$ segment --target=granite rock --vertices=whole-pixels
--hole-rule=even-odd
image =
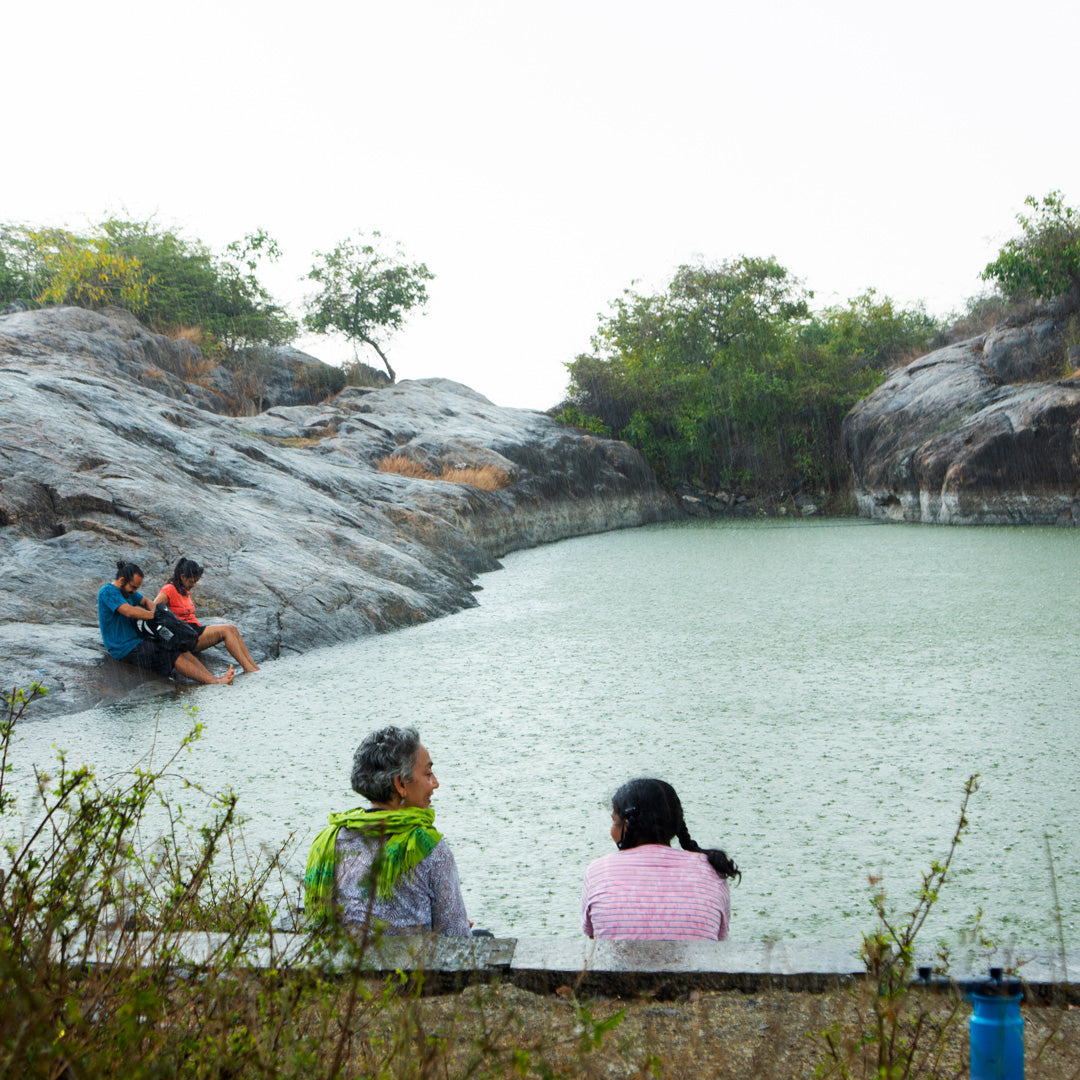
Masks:
[[[53,691],[34,714],[76,709],[134,691],[148,692],[145,678],[105,656],[97,636],[96,593],[122,559],[135,561],[146,571],[146,589],[157,590],[180,555],[196,558],[206,567],[198,598],[199,618],[237,623],[258,662],[441,616],[475,604],[476,576],[513,550],[560,538],[661,520],[678,514],[641,456],[625,444],[570,430],[540,412],[499,408],[471,389],[445,379],[407,381],[380,389],[347,388],[329,401],[276,405],[251,417],[217,412],[204,382],[190,379],[207,364],[195,345],[158,336],[124,313],[55,308],[0,316],[0,684],[10,688],[39,678]],[[390,456],[410,458],[437,475],[443,466],[500,469],[509,483],[497,490],[379,471],[379,462]],[[225,666],[216,649],[202,655],[216,671]]]
[[[1046,377],[1046,372],[1065,368],[1064,324],[1042,317],[1022,327],[1005,327],[929,353],[892,374],[878,389],[858,403],[845,418],[842,437],[854,473],[854,492],[861,515],[877,519],[949,524],[1080,524],[1080,379]]]

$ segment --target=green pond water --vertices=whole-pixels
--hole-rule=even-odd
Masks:
[[[309,840],[331,812],[360,802],[347,785],[352,751],[366,732],[384,723],[415,723],[433,757],[441,785],[433,805],[458,862],[470,917],[501,935],[579,934],[580,877],[588,861],[610,850],[608,800],[616,785],[635,775],[657,775],[675,784],[698,843],[726,848],[745,874],[733,893],[733,937],[855,943],[873,926],[868,875],[880,876],[896,908],[910,908],[929,862],[945,855],[967,776],[980,773],[980,788],[969,807],[970,829],[925,937],[961,939],[978,909],[992,938],[1021,952],[1053,946],[1059,934],[1052,889],[1056,879],[1062,930],[1070,948],[1080,947],[1080,847],[1073,838],[1080,804],[1078,616],[1080,609],[1080,531],[1043,528],[946,528],[813,520],[666,525],[582,538],[511,555],[500,571],[481,577],[480,607],[423,626],[277,662],[227,688],[188,688],[160,699],[24,723],[14,753],[23,778],[30,762],[47,765],[58,747],[108,774],[176,746],[191,724],[184,707],[196,704],[206,733],[177,768],[203,785],[239,791],[251,850],[295,836],[291,865],[300,876]],[[197,797],[183,796],[189,821],[201,813]]]

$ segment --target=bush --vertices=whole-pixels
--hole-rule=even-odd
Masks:
[[[30,306],[58,303],[97,308],[109,303],[130,310],[158,332],[196,334],[204,351],[233,351],[252,344],[281,345],[295,339],[298,324],[272,299],[257,279],[259,261],[278,257],[277,244],[261,230],[228,247],[226,259],[217,257],[199,241],[190,241],[153,223],[109,219],[95,226],[85,235],[58,229],[33,230],[13,224],[0,225],[0,303],[20,300]]]
[[[805,490],[840,492],[850,480],[839,437],[842,418],[859,398],[878,386],[887,367],[924,346],[939,324],[918,307],[904,310],[870,290],[850,303],[811,315],[811,294],[775,260],[744,257],[715,266],[680,267],[666,291],[649,297],[627,291],[601,320],[592,352],[567,364],[571,379],[568,400],[556,418],[598,433],[613,432],[642,451],[667,486],[740,487],[777,493]]]
[[[1048,300],[1067,295],[1073,308],[1080,306],[1080,212],[1066,205],[1060,191],[1052,191],[1041,200],[1028,196],[1024,203],[1034,211],[1031,215],[1020,214],[1016,217],[1023,234],[1008,241],[999,252],[998,258],[983,269],[983,279],[994,281],[1011,300],[1029,297]]]
[[[200,829],[183,830],[180,809],[169,800],[165,782],[178,758],[147,765],[114,783],[102,784],[84,767],[71,767],[61,754],[51,776],[35,770],[37,799],[19,824],[15,794],[11,790],[13,733],[25,710],[45,689],[36,685],[7,696],[7,712],[0,724],[0,835],[4,870],[0,877],[0,984],[5,992],[0,1017],[0,1076],[28,1080],[107,1076],[112,1080],[328,1078],[441,1078],[580,1075],[582,1061],[621,1020],[621,1013],[595,1020],[584,1006],[574,1005],[577,1032],[569,1049],[548,1036],[521,1038],[513,1011],[497,1005],[490,989],[478,986],[462,1000],[468,1023],[456,1015],[433,1030],[420,1003],[426,980],[422,969],[381,979],[364,974],[365,954],[377,939],[333,925],[292,937],[287,957],[270,926],[278,905],[267,901],[268,886],[275,877],[280,885],[285,847],[252,865],[236,865],[229,854],[244,850],[234,793],[211,797],[214,818]],[[212,930],[208,954],[196,965],[185,957],[191,930]],[[150,806],[166,826],[161,840],[147,841]],[[246,950],[257,945],[271,956],[258,967],[247,967]],[[553,1054],[571,1063],[566,1072],[548,1064]],[[197,723],[179,751],[200,735]]]

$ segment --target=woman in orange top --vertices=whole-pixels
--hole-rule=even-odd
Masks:
[[[202,577],[203,569],[195,560],[182,557],[176,565],[171,579],[162,588],[152,603],[151,608],[163,602],[178,618],[199,628],[200,632],[194,651],[199,652],[222,642],[235,660],[239,662],[246,673],[259,670],[235,625],[227,624],[204,626],[196,620],[194,604],[189,593]]]

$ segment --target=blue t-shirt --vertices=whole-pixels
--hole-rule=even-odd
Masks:
[[[110,655],[116,659],[122,659],[136,647],[142,639],[136,627],[136,620],[117,613],[117,609],[121,604],[144,605],[144,596],[137,591],[126,597],[114,584],[108,583],[98,591],[98,611],[100,632],[104,646]]]

